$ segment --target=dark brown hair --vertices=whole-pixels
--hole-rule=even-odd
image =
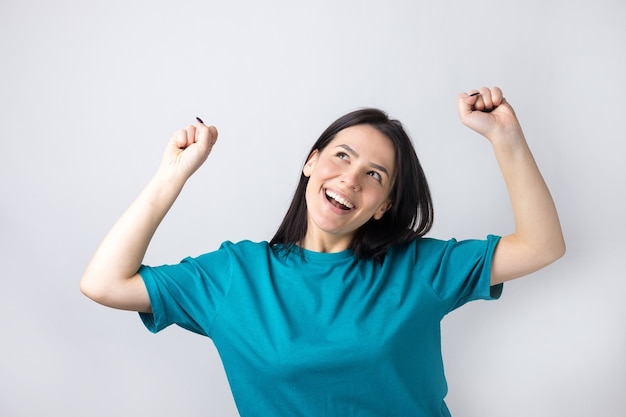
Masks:
[[[391,207],[380,220],[371,219],[357,230],[350,247],[357,257],[372,258],[382,261],[386,253],[392,246],[406,243],[426,234],[432,226],[434,217],[431,195],[426,178],[411,141],[400,122],[389,118],[385,112],[372,108],[364,108],[344,115],[331,124],[321,135],[311,148],[309,156],[316,150],[321,152],[334,138],[342,130],[352,126],[364,124],[372,126],[391,140],[395,151],[396,177],[390,195]],[[309,178],[301,174],[292,202],[276,233],[270,242],[271,246],[281,244],[288,250],[304,239],[307,229],[307,208],[305,194]]]

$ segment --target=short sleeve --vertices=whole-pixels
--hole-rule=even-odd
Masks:
[[[173,324],[202,335],[209,336],[211,326],[230,285],[230,275],[228,269],[228,252],[220,247],[218,251],[203,255],[197,258],[186,258],[178,264],[153,267],[143,265],[139,272],[146,286],[151,303],[152,313],[139,313],[144,324],[150,331],[155,333]]]
[[[432,276],[432,287],[441,299],[442,299],[447,313],[471,301],[480,299],[489,300],[498,299],[501,295],[503,288],[502,284],[491,286],[491,267],[494,250],[501,237],[489,234],[485,240],[450,240],[440,247],[436,248],[433,259],[438,259],[439,265],[437,265]]]

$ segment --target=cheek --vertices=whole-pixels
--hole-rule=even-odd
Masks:
[[[338,164],[331,160],[325,159],[320,159],[316,165],[314,172],[314,176],[319,179],[325,179],[332,176],[337,174],[338,170]]]
[[[379,192],[373,193],[374,195],[371,200],[372,205],[375,206],[375,211],[386,211],[390,206],[390,196],[389,192],[377,191]]]
[[[307,183],[304,196],[305,198],[306,206],[309,207],[317,201],[317,197],[320,192],[321,187],[321,183],[315,179],[315,175],[312,175]]]

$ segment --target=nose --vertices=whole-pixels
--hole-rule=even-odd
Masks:
[[[343,173],[341,180],[341,182],[347,186],[355,191],[360,191],[361,187],[358,174],[355,170],[348,170]]]

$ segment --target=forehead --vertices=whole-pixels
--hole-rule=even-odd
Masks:
[[[393,170],[395,163],[395,149],[391,140],[377,129],[370,125],[363,124],[352,126],[342,130],[336,134],[332,141],[327,145],[327,149],[331,150],[342,145],[346,145],[353,149],[360,157],[383,165],[388,169]]]

